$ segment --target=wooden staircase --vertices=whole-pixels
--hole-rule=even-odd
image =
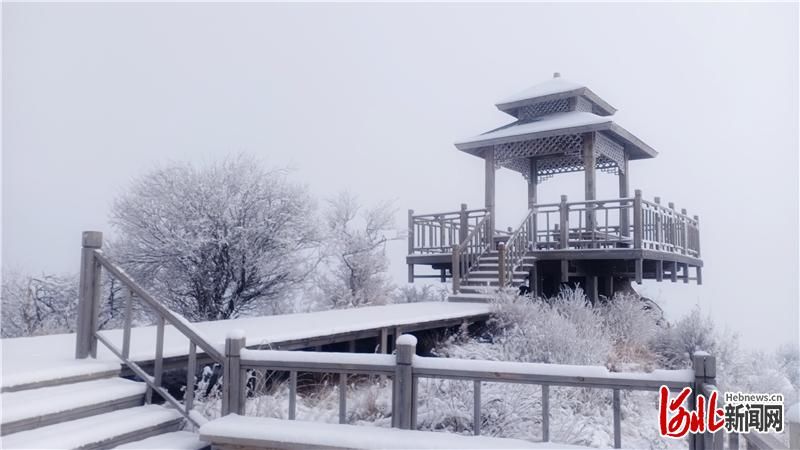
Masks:
[[[120,378],[118,372],[99,371],[84,376],[79,380],[54,377],[43,385],[26,387],[16,387],[13,391],[0,393],[3,409],[0,443],[3,448],[31,448],[110,449],[123,445],[127,448],[200,449],[209,447],[194,433],[182,430],[185,420],[176,410],[153,404],[145,405],[146,383]]]
[[[472,268],[461,282],[461,286],[458,293],[448,297],[448,301],[459,302],[489,302],[496,295],[499,284],[499,253],[495,250],[486,253],[480,257],[476,266]],[[513,271],[509,271],[512,280],[503,288],[510,293],[517,293],[519,284],[527,284],[529,273],[534,261],[534,257],[527,257],[522,260],[522,263],[516,266]]]

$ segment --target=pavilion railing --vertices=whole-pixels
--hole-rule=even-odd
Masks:
[[[492,224],[491,215],[488,211],[476,225],[472,228],[463,241],[459,244],[453,244],[451,248],[451,253],[452,260],[451,264],[452,284],[453,293],[458,293],[460,289],[461,283],[467,279],[471,270],[475,267],[481,257],[490,250],[494,242],[494,230],[492,230]]]
[[[530,209],[526,216],[520,224],[510,235],[507,241],[500,246],[499,251],[499,258],[503,258],[502,270],[499,270],[499,285],[502,287],[512,284],[514,270],[521,264],[530,249],[535,229],[535,222],[534,217],[535,209]]]
[[[645,249],[700,258],[699,216],[689,217],[685,209],[678,212],[671,202],[668,207],[662,206],[658,197],[652,202],[642,199],[641,191],[637,190],[634,197],[626,198],[569,202],[566,196],[562,195],[560,203],[536,204],[528,214],[525,226],[530,237],[527,248],[540,250],[631,248]]]
[[[467,237],[470,231],[474,229],[490,212],[485,209],[478,209],[468,210],[466,204],[462,204],[460,210],[456,211],[415,215],[413,210],[408,211],[408,254],[426,254],[449,253],[454,245],[462,243]]]
[[[210,359],[228,369],[223,354],[204,338],[200,334],[186,319],[168,308],[153,297],[121,268],[102,252],[102,233],[91,231],[83,232],[78,315],[78,323],[76,335],[76,360],[90,357],[97,358],[98,341],[102,343],[138,377],[147,384],[146,403],[152,403],[154,392],[174,408],[187,420],[197,428],[207,421],[201,414],[193,410],[193,405],[198,348]],[[122,347],[120,348],[99,330],[98,321],[101,293],[101,279],[103,270],[120,282],[127,291],[125,309]],[[166,323],[171,325],[188,339],[187,380],[183,403],[173,397],[163,385],[164,335]],[[139,365],[131,354],[131,336],[134,300],[150,308],[157,318],[154,366],[152,375]],[[223,398],[222,409],[226,408],[227,399]],[[225,384],[230,377],[223,377]]]

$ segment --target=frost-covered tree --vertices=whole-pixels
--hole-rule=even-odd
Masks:
[[[287,180],[285,171],[265,169],[253,158],[241,156],[199,168],[191,164],[174,164],[148,172],[134,181],[127,192],[116,200],[112,207],[111,221],[118,231],[115,251],[117,258],[134,277],[154,292],[171,307],[192,320],[221,320],[243,315],[272,313],[277,302],[286,299],[307,276],[317,260],[318,237],[312,200],[305,188]]]
[[[39,276],[32,276],[15,272],[5,272],[3,276],[2,291],[2,338],[65,333],[75,331],[77,315],[79,277],[73,275],[63,275],[43,274]],[[124,305],[121,295],[121,288],[118,282],[105,276],[102,281],[102,293],[98,324],[101,329],[117,327],[121,324]]]
[[[17,273],[4,273],[2,288],[2,338],[25,336],[31,336],[73,331],[75,326],[75,313],[77,306],[77,282],[74,277],[69,277],[50,275],[43,275],[39,277],[33,277]]]
[[[385,248],[388,241],[400,238],[394,224],[394,209],[392,203],[383,203],[370,207],[362,207],[355,196],[344,191],[328,201],[328,205],[325,215],[326,230],[325,247],[327,266],[326,272],[320,275],[318,283],[321,299],[319,303],[324,307],[345,308],[389,303],[393,287],[387,274],[388,264]]]

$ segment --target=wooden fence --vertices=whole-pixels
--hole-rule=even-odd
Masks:
[[[484,382],[516,383],[540,385],[542,397],[542,434],[544,442],[550,440],[550,386],[561,386],[604,389],[612,391],[613,427],[614,448],[621,448],[621,391],[656,391],[663,385],[677,392],[685,387],[704,390],[715,389],[716,365],[714,357],[704,352],[693,354],[693,370],[657,370],[650,373],[613,373],[600,366],[577,366],[422,357],[416,355],[416,338],[410,335],[403,335],[396,341],[396,355],[299,352],[245,349],[245,336],[238,334],[226,340],[226,374],[237,378],[225,384],[223,415],[233,413],[244,415],[248,372],[255,371],[289,372],[289,404],[288,417],[292,420],[296,418],[297,391],[297,373],[329,373],[338,375],[339,423],[347,423],[347,385],[349,375],[381,375],[393,381],[392,410],[392,426],[405,429],[415,429],[418,398],[418,382],[422,378],[461,380],[471,381],[473,385],[473,434],[481,434],[481,387]],[[690,435],[689,447],[698,450],[722,448],[725,432],[713,434]],[[742,436],[750,448],[781,448],[777,440],[769,436],[748,434]],[[731,434],[731,442],[737,442],[740,436]]]

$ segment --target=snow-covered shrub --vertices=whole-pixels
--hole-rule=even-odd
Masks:
[[[429,302],[446,301],[448,294],[447,288],[430,284],[426,284],[419,286],[413,284],[410,284],[399,287],[392,296],[394,303],[406,303]]]
[[[600,306],[601,314],[603,318],[603,326],[607,331],[613,345],[613,350],[608,364],[613,366],[634,364],[644,366],[645,370],[652,370],[655,357],[650,347],[651,342],[662,329],[657,324],[660,317],[658,313],[650,309],[645,309],[639,297],[627,294],[617,294],[607,303]]]
[[[495,303],[494,328],[494,343],[498,354],[493,359],[498,360],[570,364],[605,364],[612,349],[611,339],[603,325],[603,317],[588,302],[581,289],[570,290],[564,289],[558,296],[547,301],[533,301],[527,297],[508,295],[501,295]]]

